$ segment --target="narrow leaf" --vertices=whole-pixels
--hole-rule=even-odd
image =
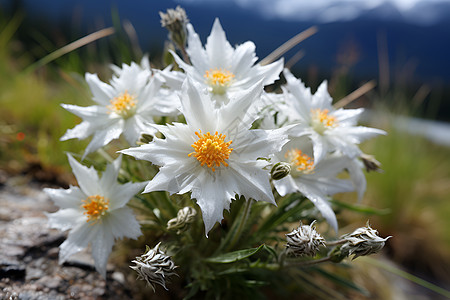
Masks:
[[[255,248],[240,250],[227,253],[221,255],[206,259],[205,261],[211,263],[230,263],[242,260],[251,256],[259,252],[264,246],[264,244],[256,248]]]

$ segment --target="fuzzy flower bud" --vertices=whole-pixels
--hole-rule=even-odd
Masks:
[[[289,163],[283,162],[278,162],[272,167],[271,172],[271,178],[274,180],[279,180],[285,177],[290,174],[291,170],[291,166]]]
[[[378,252],[384,247],[385,243],[391,236],[384,238],[378,237],[378,231],[370,227],[368,223],[367,223],[366,227],[362,227],[357,229],[352,233],[343,236],[340,238],[347,241],[340,247],[341,254],[347,256],[354,255],[353,259],[362,256],[373,254]]]
[[[176,9],[168,9],[166,13],[159,12],[161,18],[161,22],[162,26],[166,28],[169,32],[169,37],[175,44],[179,49],[184,49],[186,41],[187,33],[186,29],[186,25],[189,21],[186,14],[185,10],[179,6],[177,6]]]
[[[361,154],[360,157],[365,167],[367,172],[374,171],[379,172],[383,171],[381,169],[381,163],[377,160],[376,160],[374,156],[366,154]]]
[[[170,256],[165,255],[159,248],[161,243],[158,243],[152,250],[147,246],[146,252],[135,260],[131,261],[137,265],[133,266],[129,266],[138,273],[138,279],[146,280],[148,285],[152,287],[153,291],[155,291],[155,287],[154,284],[159,284],[167,290],[165,283],[166,278],[172,275],[177,275],[174,271],[176,267]]]
[[[315,221],[308,225],[304,225],[300,222],[298,229],[294,230],[290,233],[286,234],[287,242],[287,253],[296,256],[315,256],[320,246],[325,246],[325,240],[316,230],[314,226]]]
[[[197,214],[196,210],[192,207],[187,206],[177,212],[177,217],[172,219],[168,221],[167,226],[168,230],[177,230],[177,234],[179,234],[187,229],[190,223],[194,222],[196,214]]]

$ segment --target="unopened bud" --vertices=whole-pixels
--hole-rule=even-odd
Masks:
[[[159,249],[161,243],[159,243],[151,250],[147,245],[146,253],[145,253],[131,262],[137,264],[134,266],[129,266],[138,273],[138,279],[145,280],[152,288],[155,292],[155,288],[154,284],[159,284],[167,290],[165,284],[166,278],[172,275],[177,275],[174,271],[176,267],[170,256],[164,255],[166,254]]]
[[[291,170],[291,166],[289,163],[283,162],[278,162],[272,167],[271,172],[271,178],[274,180],[279,180],[285,177],[290,174]]]
[[[367,223],[366,227],[362,227],[357,229],[352,233],[343,236],[340,238],[347,241],[340,247],[340,251],[343,255],[347,256],[354,255],[353,259],[362,256],[373,254],[378,252],[384,247],[385,243],[391,236],[384,238],[378,237],[378,231],[370,227],[368,223]]]
[[[187,230],[188,226],[193,222],[194,222],[196,214],[197,214],[196,210],[192,207],[185,207],[177,212],[177,217],[172,219],[168,221],[167,226],[168,230],[177,230],[177,234],[179,234],[184,231]]]
[[[189,21],[186,14],[185,10],[179,6],[177,6],[176,9],[168,9],[166,13],[159,12],[161,18],[161,22],[162,26],[166,28],[169,32],[169,37],[179,49],[184,49],[186,42],[187,33],[186,29],[186,25]]]
[[[381,163],[375,159],[375,157],[371,155],[365,154],[364,153],[360,155],[360,159],[361,159],[365,167],[367,172],[374,171],[379,172],[383,171],[381,169]]]
[[[287,254],[295,256],[315,256],[319,250],[320,246],[325,246],[325,240],[316,230],[314,226],[315,221],[308,225],[304,225],[300,222],[298,229],[294,230],[290,233],[286,234],[287,242]]]

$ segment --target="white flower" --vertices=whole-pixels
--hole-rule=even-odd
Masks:
[[[175,95],[171,96],[167,90],[160,88],[164,80],[159,76],[152,75],[151,71],[145,67],[145,59],[142,67],[134,63],[129,66],[123,63],[122,69],[114,68],[115,74],[109,84],[100,81],[97,75],[87,73],[85,77],[93,95],[93,100],[98,104],[86,107],[65,104],[61,105],[70,112],[75,114],[83,119],[82,123],[67,131],[61,140],[65,140],[74,138],[83,139],[93,135],[92,139],[85,151],[84,156],[106,145],[111,141],[118,138],[122,133],[129,144],[134,144],[139,138],[140,134],[149,128],[143,124],[154,123],[154,116],[164,116],[178,114],[178,100]]]
[[[237,101],[228,103],[220,108],[216,108],[210,98],[209,94],[197,83],[189,79],[184,83],[181,95],[182,111],[188,124],[175,123],[165,126],[153,125],[164,135],[164,139],[155,138],[151,143],[121,151],[138,159],[147,160],[161,167],[159,172],[147,186],[144,192],[161,191],[182,194],[191,191],[191,198],[195,198],[202,211],[206,234],[210,231],[214,224],[223,219],[223,210],[228,209],[236,194],[257,200],[275,203],[269,180],[268,171],[262,169],[268,163],[257,158],[266,157],[273,153],[280,151],[283,144],[287,142],[286,129],[270,130],[249,130],[256,117],[256,113],[249,113],[249,107],[260,95],[262,91],[262,86],[261,82],[255,85]]]
[[[50,226],[64,231],[70,230],[67,240],[62,243],[60,247],[59,262],[63,263],[72,255],[91,245],[96,270],[106,278],[106,266],[108,258],[115,240],[124,237],[136,239],[141,234],[140,227],[131,209],[126,206],[127,202],[138,192],[143,189],[145,183],[128,183],[121,185],[117,184],[117,178],[121,163],[121,156],[108,166],[100,179],[95,169],[86,167],[77,162],[72,156],[68,155],[70,165],[80,187],[72,186],[68,189],[45,189],[44,191],[48,194],[55,204],[59,206],[60,210],[54,213],[47,214]]]
[[[263,80],[263,85],[271,84],[278,79],[283,67],[283,60],[281,59],[276,62],[263,66],[256,64],[257,58],[255,54],[255,44],[250,41],[244,43],[233,48],[226,38],[225,33],[220,24],[219,19],[215,19],[212,29],[204,48],[198,35],[194,30],[192,24],[187,24],[188,36],[188,43],[187,52],[191,61],[192,65],[190,65],[185,62],[173,52],[172,53],[178,65],[192,78],[208,88],[214,99],[219,104],[228,102],[232,98],[236,96],[236,94],[248,89],[258,82]],[[179,72],[172,72],[166,70],[161,73],[166,78],[168,83],[173,88],[180,89],[184,76]]]
[[[363,113],[364,109],[334,109],[332,105],[332,99],[327,90],[327,85],[326,81],[321,84],[316,92],[313,96],[310,91],[300,80],[295,78],[286,68],[284,73],[287,83],[285,89],[286,101],[290,108],[287,112],[289,116],[290,123],[300,123],[293,129],[292,134],[308,136],[313,142],[314,146],[314,156],[317,162],[325,157],[327,153],[337,150],[350,158],[355,158],[361,154],[358,144],[362,141],[380,134],[385,134],[384,130],[359,126],[356,124],[360,115]]]
[[[301,137],[293,139],[284,146],[280,152],[275,155],[275,161],[288,162],[291,166],[290,174],[281,179],[272,181],[280,196],[284,196],[290,193],[300,192],[312,202],[336,232],[338,227],[336,217],[328,201],[329,196],[342,192],[349,192],[354,190],[352,183],[348,180],[336,178],[336,176],[343,171],[348,162],[348,158],[335,155],[326,157],[321,161],[317,163],[314,160],[312,146],[310,140],[305,137]]]
[[[167,290],[166,285],[165,287],[166,278],[173,275],[176,275],[175,271],[174,271],[176,267],[170,256],[167,255],[159,249],[161,243],[158,243],[152,250],[147,245],[147,250],[144,254],[132,261],[137,265],[129,267],[134,270],[138,273],[138,279],[145,280],[152,288],[154,292],[155,290],[154,284],[159,284]]]

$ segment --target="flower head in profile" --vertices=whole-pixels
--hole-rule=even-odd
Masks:
[[[83,119],[83,121],[72,129],[68,130],[60,140],[66,140],[74,138],[83,139],[93,136],[84,153],[86,155],[106,145],[114,139],[118,138],[123,134],[128,143],[133,144],[138,140],[141,133],[149,128],[144,125],[148,123],[154,123],[154,118],[158,116],[164,116],[177,114],[178,100],[176,96],[172,96],[162,89],[163,79],[159,76],[153,75],[150,69],[146,67],[145,59],[142,66],[133,63],[129,65],[123,64],[121,69],[116,67],[112,69],[115,74],[109,84],[100,81],[97,75],[87,73],[85,77],[93,95],[93,99],[96,105],[85,107],[63,104],[63,108]]]
[[[283,59],[264,66],[254,63],[258,60],[255,54],[255,44],[250,41],[244,43],[233,48],[227,39],[218,18],[214,23],[210,34],[204,48],[199,37],[191,24],[187,24],[188,36],[188,43],[187,52],[192,65],[185,62],[173,52],[173,54],[177,63],[185,72],[188,75],[208,89],[212,97],[219,104],[225,103],[238,94],[248,89],[258,82],[262,80],[264,85],[271,84],[278,79],[283,67]],[[179,89],[185,77],[179,72],[165,70],[162,74],[172,86],[172,88]]]
[[[300,192],[313,203],[322,215],[337,233],[337,222],[336,217],[328,201],[329,196],[342,192],[349,192],[355,190],[352,182],[346,179],[337,178],[337,175],[341,173],[348,164],[348,158],[337,155],[330,155],[318,163],[314,160],[313,147],[311,141],[306,137],[299,137],[291,139],[288,143],[284,145],[281,151],[275,154],[274,160],[290,165],[289,174],[281,179],[273,181],[274,186],[280,195],[284,196],[288,194]]]
[[[91,245],[96,270],[106,278],[106,264],[114,243],[116,239],[127,237],[135,239],[141,234],[140,227],[131,209],[125,206],[129,200],[144,187],[145,183],[128,183],[120,185],[116,182],[121,163],[121,156],[108,166],[100,179],[95,169],[86,167],[77,162],[73,157],[69,155],[69,162],[80,187],[72,186],[68,189],[44,189],[46,193],[60,209],[56,212],[47,214],[50,227],[62,230],[70,230],[67,239],[61,244],[59,258],[61,264],[72,255]]]
[[[187,124],[175,123],[166,126],[154,125],[163,135],[164,139],[155,137],[151,143],[120,151],[138,159],[147,160],[160,167],[159,173],[152,179],[146,187],[144,192],[161,191],[182,194],[191,191],[191,198],[195,199],[201,209],[206,233],[208,233],[215,223],[223,219],[223,209],[229,209],[231,201],[238,195],[275,204],[267,171],[263,169],[267,162],[257,158],[267,157],[273,153],[280,151],[283,144],[287,142],[286,129],[270,130],[250,129],[256,117],[256,113],[251,113],[249,109],[254,100],[258,98],[263,90],[261,82],[257,83],[236,101],[217,108],[211,100],[209,93],[205,93],[202,86],[188,78],[184,85],[181,95],[182,112],[185,117]]]
[[[340,238],[347,241],[340,247],[340,252],[344,255],[349,256],[354,255],[353,259],[354,259],[360,256],[364,256],[377,253],[384,247],[385,243],[391,236],[384,238],[378,237],[378,231],[370,227],[369,223],[367,223],[366,227],[362,227],[357,229],[353,232],[345,235]]]
[[[300,80],[295,78],[286,68],[284,73],[287,83],[285,87],[286,103],[289,108],[287,111],[289,122],[299,124],[293,129],[292,133],[298,136],[302,135],[306,135],[313,141],[314,147],[314,154],[316,161],[320,161],[329,153],[337,150],[349,158],[355,158],[361,154],[358,144],[364,140],[382,134],[386,134],[383,130],[361,126],[357,126],[357,122],[364,109],[335,109],[332,105],[332,99],[327,90],[327,83],[323,82],[319,87],[316,93],[312,95],[310,89],[306,87]]]
[[[151,250],[147,245],[147,249],[144,254],[132,261],[135,265],[129,267],[138,273],[138,279],[145,280],[152,288],[155,292],[155,284],[159,284],[167,290],[166,285],[165,287],[166,278],[176,274],[174,270],[176,267],[170,256],[166,255],[165,253],[160,250],[160,243],[159,243]]]

